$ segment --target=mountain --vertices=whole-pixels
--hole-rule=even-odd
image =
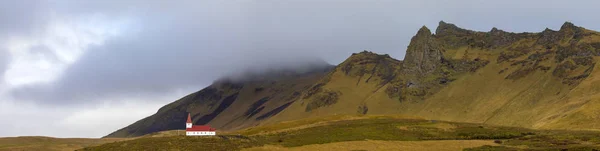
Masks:
[[[539,33],[512,33],[493,28],[489,32],[474,31],[460,28],[455,25],[441,21],[434,34],[424,25],[411,40],[403,60],[397,60],[387,55],[381,55],[366,51],[353,54],[343,62],[333,68],[323,68],[310,73],[283,77],[275,82],[267,80],[254,80],[239,82],[220,81],[196,93],[187,96],[162,108],[155,114],[109,135],[106,137],[132,137],[163,130],[182,129],[185,112],[191,112],[196,124],[208,124],[222,130],[231,130],[292,120],[331,115],[398,114],[438,120],[545,129],[600,129],[600,113],[595,108],[600,107],[600,78],[595,65],[600,54],[600,33],[576,26],[568,22],[564,23],[558,31],[547,29]]]
[[[333,67],[324,62],[310,62],[306,64],[291,66],[284,68],[278,68],[266,70],[258,72],[243,72],[234,76],[225,77],[216,81],[211,85],[197,92],[188,95],[176,101],[162,107],[153,115],[140,120],[126,127],[107,135],[106,137],[134,137],[161,131],[181,129],[185,129],[185,125],[180,123],[186,123],[188,113],[191,114],[194,125],[201,125],[208,124],[221,130],[228,129],[237,129],[245,127],[254,126],[280,112],[294,102],[295,98],[299,97],[302,91],[321,78]]]

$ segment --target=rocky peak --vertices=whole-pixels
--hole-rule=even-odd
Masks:
[[[498,29],[495,27],[493,27],[487,34],[491,35],[489,36],[491,37],[486,37],[486,39],[483,39],[487,41],[489,47],[495,47],[504,46],[512,43],[517,40],[518,37],[513,33],[508,32]]]
[[[432,36],[431,32],[426,26],[422,26],[418,31],[416,35],[412,37],[411,42],[411,43],[416,40],[426,40],[431,38]]]
[[[579,28],[572,23],[567,21],[567,22],[564,23],[561,27],[560,31],[573,30],[577,30],[575,29]]]
[[[545,30],[541,32],[539,38],[536,43],[538,44],[545,45],[547,48],[551,48],[551,44],[552,45],[556,43],[560,40],[561,36],[558,34],[557,33],[559,32],[549,29],[550,28],[546,28]]]
[[[556,33],[558,31],[551,30],[553,29],[545,28],[546,29],[542,31],[541,34],[542,35],[547,35]]]
[[[352,56],[350,57],[354,57],[367,56],[374,56],[379,55],[379,54],[366,50],[361,51],[363,52],[356,53],[352,53]]]
[[[559,31],[555,31],[548,28],[547,28],[539,34],[540,39],[539,37],[537,44],[545,45],[548,48],[550,48],[557,43],[562,39],[566,37],[572,37],[575,39],[581,37],[582,32],[581,28],[574,25],[573,23],[569,22],[565,22],[561,27]]]
[[[417,35],[417,36],[422,35],[422,36],[431,35],[431,31],[425,26],[423,26],[418,30]]]
[[[436,29],[436,33],[434,33],[438,36],[441,36],[457,34],[467,34],[471,31],[464,29],[460,28],[453,24],[444,22],[445,21],[440,21],[437,28]]]
[[[504,36],[508,34],[508,32],[498,29],[495,27],[493,27],[490,31],[489,33],[493,36]]]
[[[413,36],[407,50],[406,55],[404,60],[405,64],[403,64],[404,68],[409,72],[424,74],[429,73],[435,70],[440,62],[442,57],[441,48],[435,38],[432,36],[430,31],[427,27],[423,26],[417,33],[415,36]]]
[[[371,76],[376,76],[382,79],[391,80],[395,75],[395,71],[397,71],[397,68],[401,67],[401,61],[395,59],[391,57],[387,54],[379,54],[368,51],[364,51],[359,53],[353,53],[350,57],[340,64],[339,63],[338,67],[334,70],[343,72],[345,75],[353,77],[361,77],[366,74],[371,74]]]
[[[387,59],[390,59],[395,60],[390,55],[386,54],[379,54],[369,51],[365,50],[359,53],[353,53],[349,58],[344,61],[344,63],[359,62],[375,62]]]
[[[500,31],[500,30],[495,27],[493,27],[490,32],[492,33]]]

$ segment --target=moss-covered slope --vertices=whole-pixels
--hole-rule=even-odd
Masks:
[[[559,31],[545,30],[539,33],[511,33],[494,28],[488,32],[470,31],[442,21],[433,35],[427,27],[422,27],[412,39],[406,53],[405,60],[401,61],[382,55],[366,52],[354,54],[338,66],[325,78],[304,93],[304,97],[282,113],[270,120],[273,122],[325,115],[346,114],[401,114],[434,119],[536,128],[567,128],[596,129],[600,128],[600,123],[596,122],[600,113],[594,110],[599,101],[597,95],[600,86],[596,85],[595,66],[600,50],[600,34],[566,22]]]
[[[262,79],[242,83],[227,81],[218,82],[198,92],[185,97],[162,108],[154,115],[139,121],[108,136],[121,137],[137,136],[163,130],[182,129],[186,113],[191,111],[197,124],[209,124],[222,130],[233,130],[258,125],[305,118],[332,115],[397,114],[449,121],[481,123],[532,128],[600,129],[600,111],[596,110],[600,105],[600,79],[596,65],[600,51],[600,33],[576,26],[566,21],[558,32],[548,29],[538,33],[512,33],[493,28],[487,32],[467,30],[441,21],[433,34],[428,28],[423,26],[412,39],[406,51],[405,60],[397,60],[387,55],[381,55],[366,51],[355,53],[331,70],[321,70],[308,74],[289,76],[273,81],[261,76],[254,76],[250,79]]]

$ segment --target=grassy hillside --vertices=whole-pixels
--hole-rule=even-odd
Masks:
[[[599,101],[596,96],[598,85],[593,85],[596,80],[597,72],[595,64],[600,47],[595,46],[600,42],[600,34],[567,23],[558,31],[551,31],[547,30],[541,33],[516,35],[514,41],[503,46],[499,46],[482,49],[482,47],[462,46],[452,49],[447,49],[447,55],[457,57],[454,53],[470,58],[476,57],[482,60],[490,60],[489,64],[472,73],[462,75],[446,87],[418,103],[407,103],[401,114],[420,115],[427,118],[454,121],[485,123],[498,125],[517,126],[534,128],[597,129],[597,116],[590,115],[590,110],[586,110],[584,106],[590,106]],[[587,116],[581,116],[583,112],[588,112]],[[555,41],[546,41],[548,38]],[[580,123],[571,123],[575,121]]]
[[[599,103],[598,93],[600,89],[596,63],[600,54],[600,34],[568,23],[564,24],[559,31],[546,30],[540,33],[512,33],[499,30],[495,28],[488,32],[480,32],[463,29],[441,21],[434,35],[424,26],[411,41],[404,61],[397,61],[388,56],[365,52],[355,54],[339,65],[327,76],[304,93],[304,97],[294,103],[285,111],[269,120],[273,123],[301,118],[315,117],[327,115],[384,114],[399,114],[439,120],[466,122],[533,128],[560,129],[599,129],[600,124],[597,119],[600,115],[595,109]]]
[[[512,33],[493,28],[487,32],[467,30],[441,21],[434,34],[426,27],[422,27],[412,39],[406,51],[405,61],[366,51],[352,54],[348,59],[333,68],[326,66],[320,66],[301,73],[294,70],[283,70],[218,80],[212,85],[163,107],[155,114],[108,135],[107,137],[137,137],[133,140],[110,143],[111,139],[96,139],[8,138],[0,139],[0,149],[36,149],[45,148],[58,150],[88,147],[83,150],[282,150],[411,150],[415,148],[430,150],[450,149],[481,150],[600,150],[600,71],[596,65],[600,58],[600,33],[576,26],[566,21],[558,31],[547,29],[538,33]],[[187,137],[180,135],[188,112],[192,114],[195,125],[207,124],[218,129],[219,137]],[[95,147],[88,146],[109,142]]]
[[[471,148],[471,150],[500,149],[570,149],[577,148],[600,149],[600,132],[586,131],[564,131],[536,130],[523,128],[495,126],[482,124],[449,122],[386,116],[333,116],[320,119],[314,118],[256,127],[213,137],[192,137],[180,136],[146,137],[129,141],[110,143],[95,147],[89,147],[81,150],[243,150],[271,150],[290,149],[294,150],[311,149],[328,150],[339,148],[348,150],[361,149],[372,149],[377,146],[387,144],[394,149],[400,149],[410,147],[423,147],[427,149],[440,148],[442,144],[450,145],[447,149],[456,149]],[[365,144],[365,146],[344,146],[340,144],[350,144],[352,143]]]
[[[126,127],[107,135],[106,137],[134,137],[157,132],[170,130],[185,129],[185,121],[189,112],[195,125],[209,125],[220,130],[238,129],[255,125],[272,116],[277,114],[291,104],[295,98],[299,97],[301,91],[322,77],[329,69],[330,65],[319,65],[315,67],[311,67],[308,71],[299,72],[293,69],[285,70],[275,70],[270,72],[257,74],[248,74],[242,78],[227,78],[219,80],[210,86],[182,98],[159,109],[157,113],[136,122]]]
[[[468,148],[478,147],[486,145],[491,146],[497,146],[499,145],[489,140],[446,140],[424,141],[390,141],[368,140],[362,141],[353,141],[341,142],[322,144],[315,144],[296,147],[285,147],[272,145],[268,145],[257,147],[243,149],[243,151],[271,151],[273,150],[278,151],[282,150],[299,151],[319,151],[342,150],[359,151],[382,150],[398,150],[421,151],[429,151],[433,150],[440,151],[455,151],[462,150]]]
[[[395,101],[386,96],[381,97],[385,92],[385,87],[390,81],[396,77],[401,66],[402,62],[389,57],[388,55],[380,55],[365,51],[360,53],[354,54],[348,59],[339,65],[326,76],[303,93],[302,97],[281,113],[273,118],[269,119],[270,122],[291,120],[312,117],[318,117],[322,115],[334,115],[338,114],[349,115],[394,113],[400,103],[399,101]]]
[[[86,147],[98,145],[106,143],[110,143],[120,141],[127,140],[129,139],[117,138],[105,138],[101,139],[83,138],[56,138],[36,136],[29,136],[25,137],[10,137],[0,138],[0,151],[12,151],[16,150],[21,151],[38,151],[42,150],[49,151],[70,151]]]
[[[299,119],[338,115],[402,115],[427,119],[545,129],[567,129],[596,130],[600,129],[600,112],[595,109],[600,106],[600,85],[596,63],[600,58],[600,33],[576,26],[568,22],[564,23],[558,31],[547,29],[538,33],[512,33],[493,28],[487,32],[467,30],[441,21],[433,34],[428,28],[423,26],[412,39],[406,51],[405,60],[397,60],[387,55],[381,55],[366,51],[355,53],[331,70],[319,70],[310,74],[284,74],[275,80],[268,74],[250,76],[246,79],[261,79],[241,82],[228,80],[222,80],[198,92],[185,97],[162,108],[155,114],[107,136],[108,137],[132,137],[167,130],[182,129],[186,113],[191,111],[195,124],[208,124],[221,130],[231,131],[259,125],[264,125]]]

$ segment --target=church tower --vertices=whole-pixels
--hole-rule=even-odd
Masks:
[[[186,124],[186,130],[188,128],[192,128],[192,124],[193,126],[191,118],[190,113],[188,113],[188,116]]]

